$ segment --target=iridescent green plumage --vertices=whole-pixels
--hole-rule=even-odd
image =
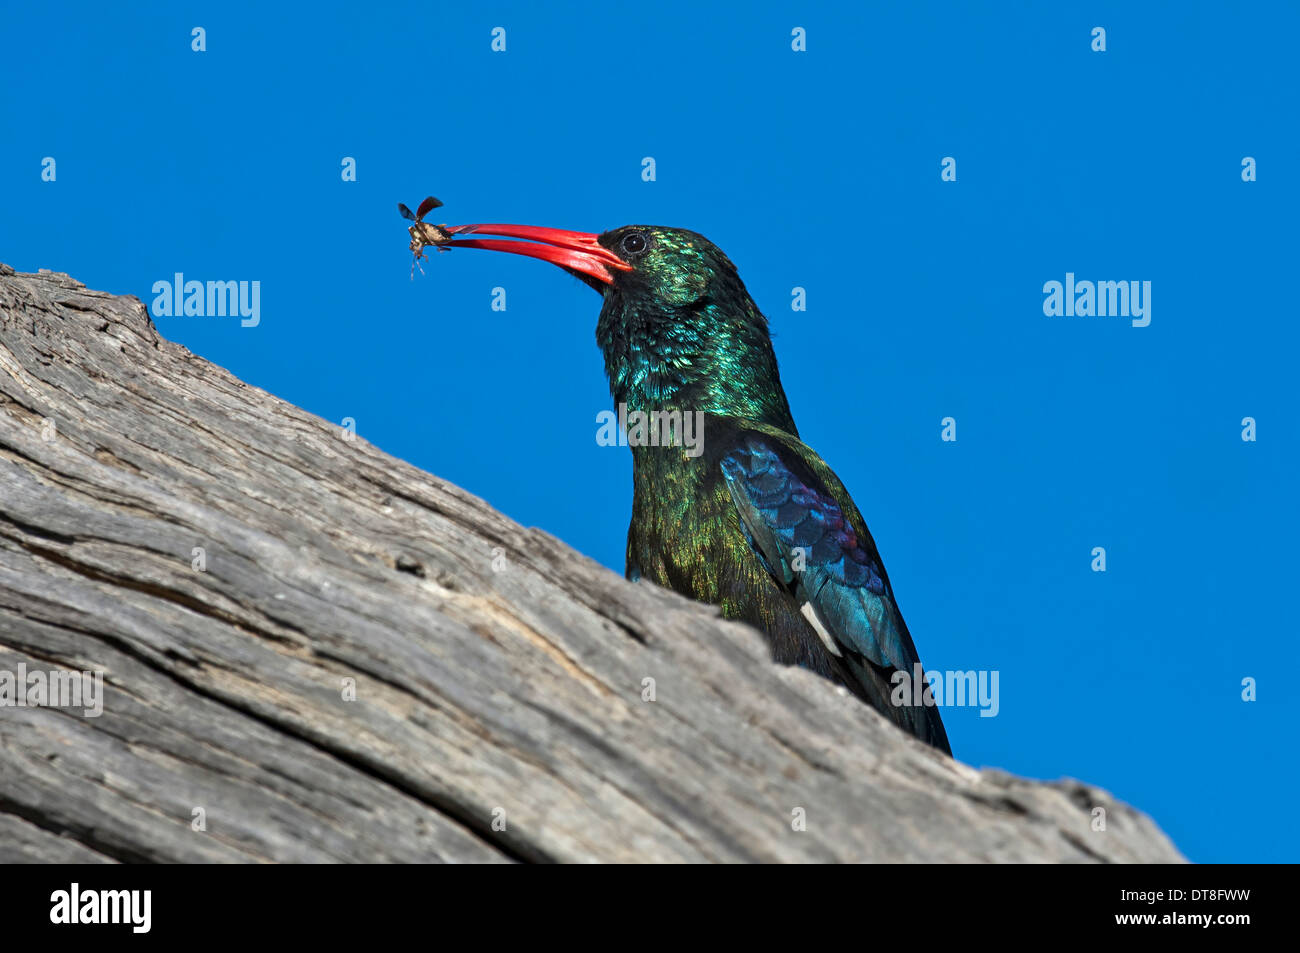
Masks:
[[[899,702],[895,673],[918,674],[920,664],[866,525],[843,485],[816,453],[800,441],[780,380],[766,320],[752,300],[727,256],[700,235],[679,229],[629,225],[600,236],[599,242],[635,266],[601,289],[606,299],[596,329],[615,401],[631,411],[703,412],[703,452],[696,456],[681,446],[633,446],[634,498],[627,548],[627,574],[721,607],[725,616],[754,624],[767,635],[777,662],[802,665],[847,686],[900,726],[945,751],[950,749],[936,708]]]
[[[601,243],[615,249],[624,236],[634,232],[650,235],[652,243],[633,271],[621,275],[606,293],[596,332],[615,401],[635,410],[678,408],[767,423],[791,433],[797,432],[779,378],[766,319],[753,303],[729,258],[700,235],[685,230],[631,226],[601,235]]]

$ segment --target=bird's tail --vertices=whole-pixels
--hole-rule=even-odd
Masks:
[[[914,687],[910,672],[905,679],[895,680],[897,669],[879,666],[857,653],[845,652],[840,661],[844,671],[841,677],[848,688],[899,727],[948,755],[952,754],[947,735],[937,706],[925,704],[925,698],[932,698],[927,683]]]

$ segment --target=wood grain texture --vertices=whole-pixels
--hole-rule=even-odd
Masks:
[[[0,264],[0,668],[95,670],[105,673],[104,712],[97,718],[55,707],[0,707],[0,862],[25,861],[938,861],[1181,861],[1180,855],[1147,816],[1080,782],[1041,783],[966,767],[907,737],[853,698],[809,673],[771,665],[759,633],[651,585],[631,584],[538,530],[520,527],[472,496],[250,385],[159,336],[140,301],[89,290],[64,274],[19,274]],[[1106,808],[1106,832],[1091,830],[1092,808]],[[806,831],[791,829],[795,809],[806,812]],[[655,701],[641,699],[645,679],[654,678]],[[207,829],[190,824],[201,807]]]

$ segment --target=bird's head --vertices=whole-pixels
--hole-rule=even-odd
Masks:
[[[635,409],[660,409],[671,406],[769,421],[793,430],[773,355],[766,318],[757,308],[728,256],[704,236],[689,230],[662,226],[628,225],[599,234],[508,224],[476,224],[447,227],[454,239],[445,248],[469,247],[519,254],[548,261],[575,275],[605,298],[596,330],[615,398]]]

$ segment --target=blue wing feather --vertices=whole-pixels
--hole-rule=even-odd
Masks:
[[[873,548],[864,547],[833,494],[802,467],[792,466],[793,450],[750,434],[742,445],[721,459],[721,468],[750,544],[772,574],[801,601],[811,602],[835,642],[881,666],[909,671],[918,658]],[[802,572],[798,568],[802,550]]]

